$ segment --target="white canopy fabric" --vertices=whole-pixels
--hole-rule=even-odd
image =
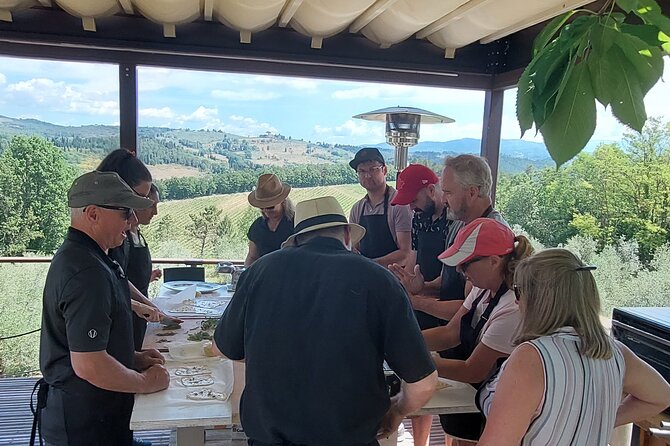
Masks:
[[[485,44],[556,16],[567,10],[577,8],[592,2],[592,0],[194,0],[0,0],[0,20],[12,21],[12,14],[27,8],[48,8],[61,9],[72,15],[82,19],[82,27],[87,31],[96,32],[98,20],[114,15],[131,15],[143,17],[162,26],[164,38],[175,38],[179,32],[179,26],[196,21],[216,22],[239,32],[240,42],[253,45],[253,35],[273,26],[289,27],[302,34],[311,37],[311,47],[317,49],[327,44],[327,38],[340,33],[359,33],[382,48],[386,48],[410,38],[425,39],[443,50],[446,58],[458,58],[458,49],[476,42]]]

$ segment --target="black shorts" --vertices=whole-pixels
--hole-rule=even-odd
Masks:
[[[466,413],[464,414],[450,414],[440,415],[440,420],[442,427],[446,434],[452,437],[465,440],[478,441],[483,431],[485,423],[485,417],[480,413]]]

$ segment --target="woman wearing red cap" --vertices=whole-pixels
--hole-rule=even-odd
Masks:
[[[512,287],[514,271],[518,262],[532,254],[533,249],[526,237],[516,235],[504,224],[490,218],[479,218],[466,225],[458,234],[453,244],[438,257],[447,266],[455,266],[472,283],[473,288],[459,310],[446,326],[423,331],[428,348],[432,351],[452,349],[451,359],[435,358],[439,376],[471,384],[477,387],[495,371],[497,367],[514,349],[513,339],[521,318]],[[442,425],[447,435],[457,440],[451,444],[466,445],[478,440],[483,428],[484,417],[478,413],[441,416]]]

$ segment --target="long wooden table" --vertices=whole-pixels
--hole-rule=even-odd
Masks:
[[[177,446],[204,446],[206,429],[240,424],[239,403],[245,383],[245,368],[244,363],[233,361],[234,382],[232,396],[227,402],[209,406],[207,411],[194,410],[189,412],[177,411],[170,407],[152,407],[152,395],[136,395],[134,408],[130,424],[132,430],[160,429],[176,429]],[[437,391],[428,403],[415,415],[459,413],[474,413],[479,412],[474,404],[475,390],[471,386],[453,382],[453,385]],[[145,338],[145,348],[154,347],[167,351],[166,343],[155,345],[151,343],[157,339],[154,334],[159,329],[150,327]],[[177,294],[162,288],[156,301],[161,309],[165,303],[175,304],[169,298]],[[233,296],[226,291],[208,296],[228,300]],[[396,445],[396,436],[380,442],[382,446]],[[192,325],[199,323],[199,319],[186,319],[185,330]],[[170,392],[175,390],[169,388],[161,392]]]

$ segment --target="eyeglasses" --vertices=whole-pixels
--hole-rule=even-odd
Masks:
[[[459,266],[462,272],[465,273],[468,267],[474,263],[475,263],[482,260],[487,257],[481,256],[479,257],[475,257],[467,261],[460,264]]]
[[[521,299],[521,293],[520,289],[517,284],[513,284],[513,286],[512,287],[517,301],[520,301]]]
[[[368,169],[357,169],[357,173],[359,177],[366,177],[364,176],[370,177],[374,175],[380,171],[383,167],[384,166],[375,166]]]
[[[263,211],[271,211],[275,209],[276,207],[277,206],[273,206],[269,207],[264,207],[260,209]]]
[[[122,216],[126,221],[131,219],[132,217],[135,213],[133,209],[125,207],[121,207],[105,205],[96,205],[96,206],[104,209],[125,211],[122,215]]]

